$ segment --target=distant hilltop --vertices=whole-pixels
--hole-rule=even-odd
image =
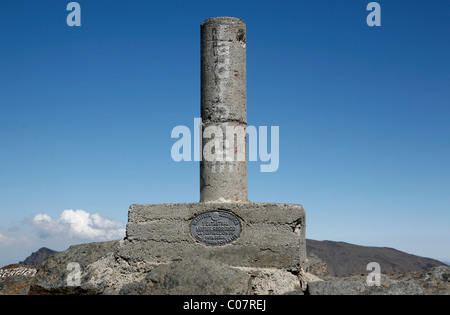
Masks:
[[[39,251],[34,252],[28,257],[23,261],[19,262],[20,265],[31,266],[37,265],[44,261],[45,259],[54,254],[58,252],[53,250],[43,247],[38,250]]]
[[[392,248],[384,247],[379,247],[361,246],[343,242],[329,241],[319,241],[307,239],[307,251],[308,255],[314,254],[327,264],[329,276],[343,276],[367,274],[366,268],[368,263],[373,262],[377,262],[381,267],[381,273],[386,274],[406,273],[412,271],[425,271],[435,267],[446,266],[446,264],[437,260],[418,256],[406,253]]]

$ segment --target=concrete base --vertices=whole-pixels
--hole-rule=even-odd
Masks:
[[[306,267],[305,212],[301,205],[291,204],[237,202],[235,203],[193,203],[132,205],[129,210],[125,242],[118,252],[119,256],[132,263],[159,264],[182,260],[191,257],[217,261],[235,267],[264,268],[272,268],[288,270],[294,272]],[[238,216],[241,222],[242,229],[239,238],[228,244],[217,246],[206,245],[195,240],[190,233],[190,223],[197,214],[213,210],[226,210]]]

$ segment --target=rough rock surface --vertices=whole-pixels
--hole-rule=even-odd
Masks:
[[[119,293],[128,295],[133,294],[193,295],[209,293],[215,295],[242,295],[250,293],[251,289],[251,277],[243,271],[240,271],[218,262],[213,263],[203,259],[192,258],[174,262],[157,266],[147,273],[144,279],[137,283],[131,283],[123,286]]]
[[[302,292],[300,278],[287,270],[264,268],[238,268],[216,261],[199,257],[188,257],[170,262],[153,264],[133,263],[126,260],[118,254],[118,249],[123,245],[123,241],[112,241],[114,242],[95,243],[72,246],[68,250],[51,256],[38,267],[38,271],[31,284],[29,294],[155,294],[234,294],[238,295],[249,294],[283,294],[293,291]],[[80,286],[69,286],[67,280],[74,271],[67,267],[70,262],[77,262],[80,267]]]
[[[31,267],[19,264],[14,264],[0,268],[0,295],[24,295],[28,294],[30,285],[32,280],[36,273],[36,269]]]
[[[366,282],[367,276],[363,275],[359,276],[335,277],[327,277],[320,281],[308,283],[306,294],[311,295],[450,295],[450,267],[446,266],[435,267],[427,271],[412,272],[395,274],[381,275],[380,286],[369,286]]]
[[[320,277],[325,276],[330,276],[329,271],[328,264],[321,259],[316,255],[313,253],[309,253],[308,251],[307,255],[309,264],[308,262],[307,272]]]
[[[83,285],[89,281],[90,275],[88,274],[83,275],[83,271],[90,265],[108,254],[115,251],[119,243],[118,241],[92,243],[72,246],[67,250],[53,255],[48,258],[38,267],[38,271],[31,284],[30,290],[29,294],[91,294],[100,293],[96,288]],[[69,276],[74,270],[69,268],[69,263],[79,263],[81,274],[81,286],[67,286],[67,280]]]
[[[29,267],[18,265],[7,266],[1,269],[5,277],[0,280],[0,294],[124,294],[128,295],[149,294],[249,294],[338,295],[450,295],[450,267],[442,266],[423,271],[381,275],[380,286],[368,286],[366,282],[367,275],[336,277],[326,275],[326,265],[317,256],[309,255],[310,265],[306,271],[298,274],[289,271],[272,268],[252,268],[246,267],[236,268],[220,262],[197,257],[190,257],[166,263],[150,264],[138,264],[126,260],[116,253],[124,241],[114,241],[71,246],[68,250],[53,255],[38,266],[36,275]],[[67,279],[74,270],[66,268],[71,261],[80,265],[80,286],[68,286]],[[26,274],[17,270],[28,270]]]
[[[27,295],[29,292],[30,285],[32,280],[32,278],[25,276],[15,276],[5,279],[0,279],[0,295]]]

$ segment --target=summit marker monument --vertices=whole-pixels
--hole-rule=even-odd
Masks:
[[[126,231],[126,238],[119,251],[121,257],[134,264],[159,265],[194,257],[217,262],[252,272],[261,268],[273,268],[295,274],[306,266],[305,212],[300,204],[256,203],[248,200],[246,150],[247,146],[246,47],[246,25],[241,19],[230,17],[218,17],[205,20],[201,25],[201,108],[203,137],[208,137],[215,140],[202,144],[202,158],[200,164],[200,203],[160,204],[135,204],[130,206]]]

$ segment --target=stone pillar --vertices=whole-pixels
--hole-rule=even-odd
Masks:
[[[116,257],[127,270],[145,270],[146,274],[152,274],[154,269],[164,277],[181,263],[192,267],[180,283],[183,290],[197,290],[197,277],[201,272],[215,270],[222,264],[247,273],[251,279],[257,277],[270,284],[264,294],[269,294],[273,287],[282,288],[281,293],[292,291],[304,284],[298,280],[307,264],[305,232],[306,226],[306,215],[302,206],[297,204],[257,203],[248,201],[247,191],[246,134],[246,28],[243,20],[227,17],[206,19],[201,26],[201,111],[204,155],[201,164],[201,202],[172,204],[132,205],[129,210],[126,238],[119,246]],[[226,136],[227,128],[235,131],[243,144],[226,145],[226,140],[235,136]],[[216,153],[225,154],[234,153],[234,161],[207,160]],[[123,281],[117,285],[122,287],[123,292],[135,287],[133,282]],[[215,276],[227,283],[230,274],[218,272]],[[209,286],[201,286],[201,294],[212,294]],[[273,277],[267,274],[268,270],[274,270]],[[148,287],[150,295],[154,287]],[[200,264],[193,265],[194,260]],[[134,275],[130,281],[137,279]],[[246,293],[253,294],[254,290]]]
[[[246,134],[247,124],[246,67],[246,23],[240,19],[231,17],[216,17],[205,20],[201,25],[201,94],[202,140],[202,159],[200,163],[200,202],[228,201],[237,202],[248,202],[247,175],[247,138]]]

